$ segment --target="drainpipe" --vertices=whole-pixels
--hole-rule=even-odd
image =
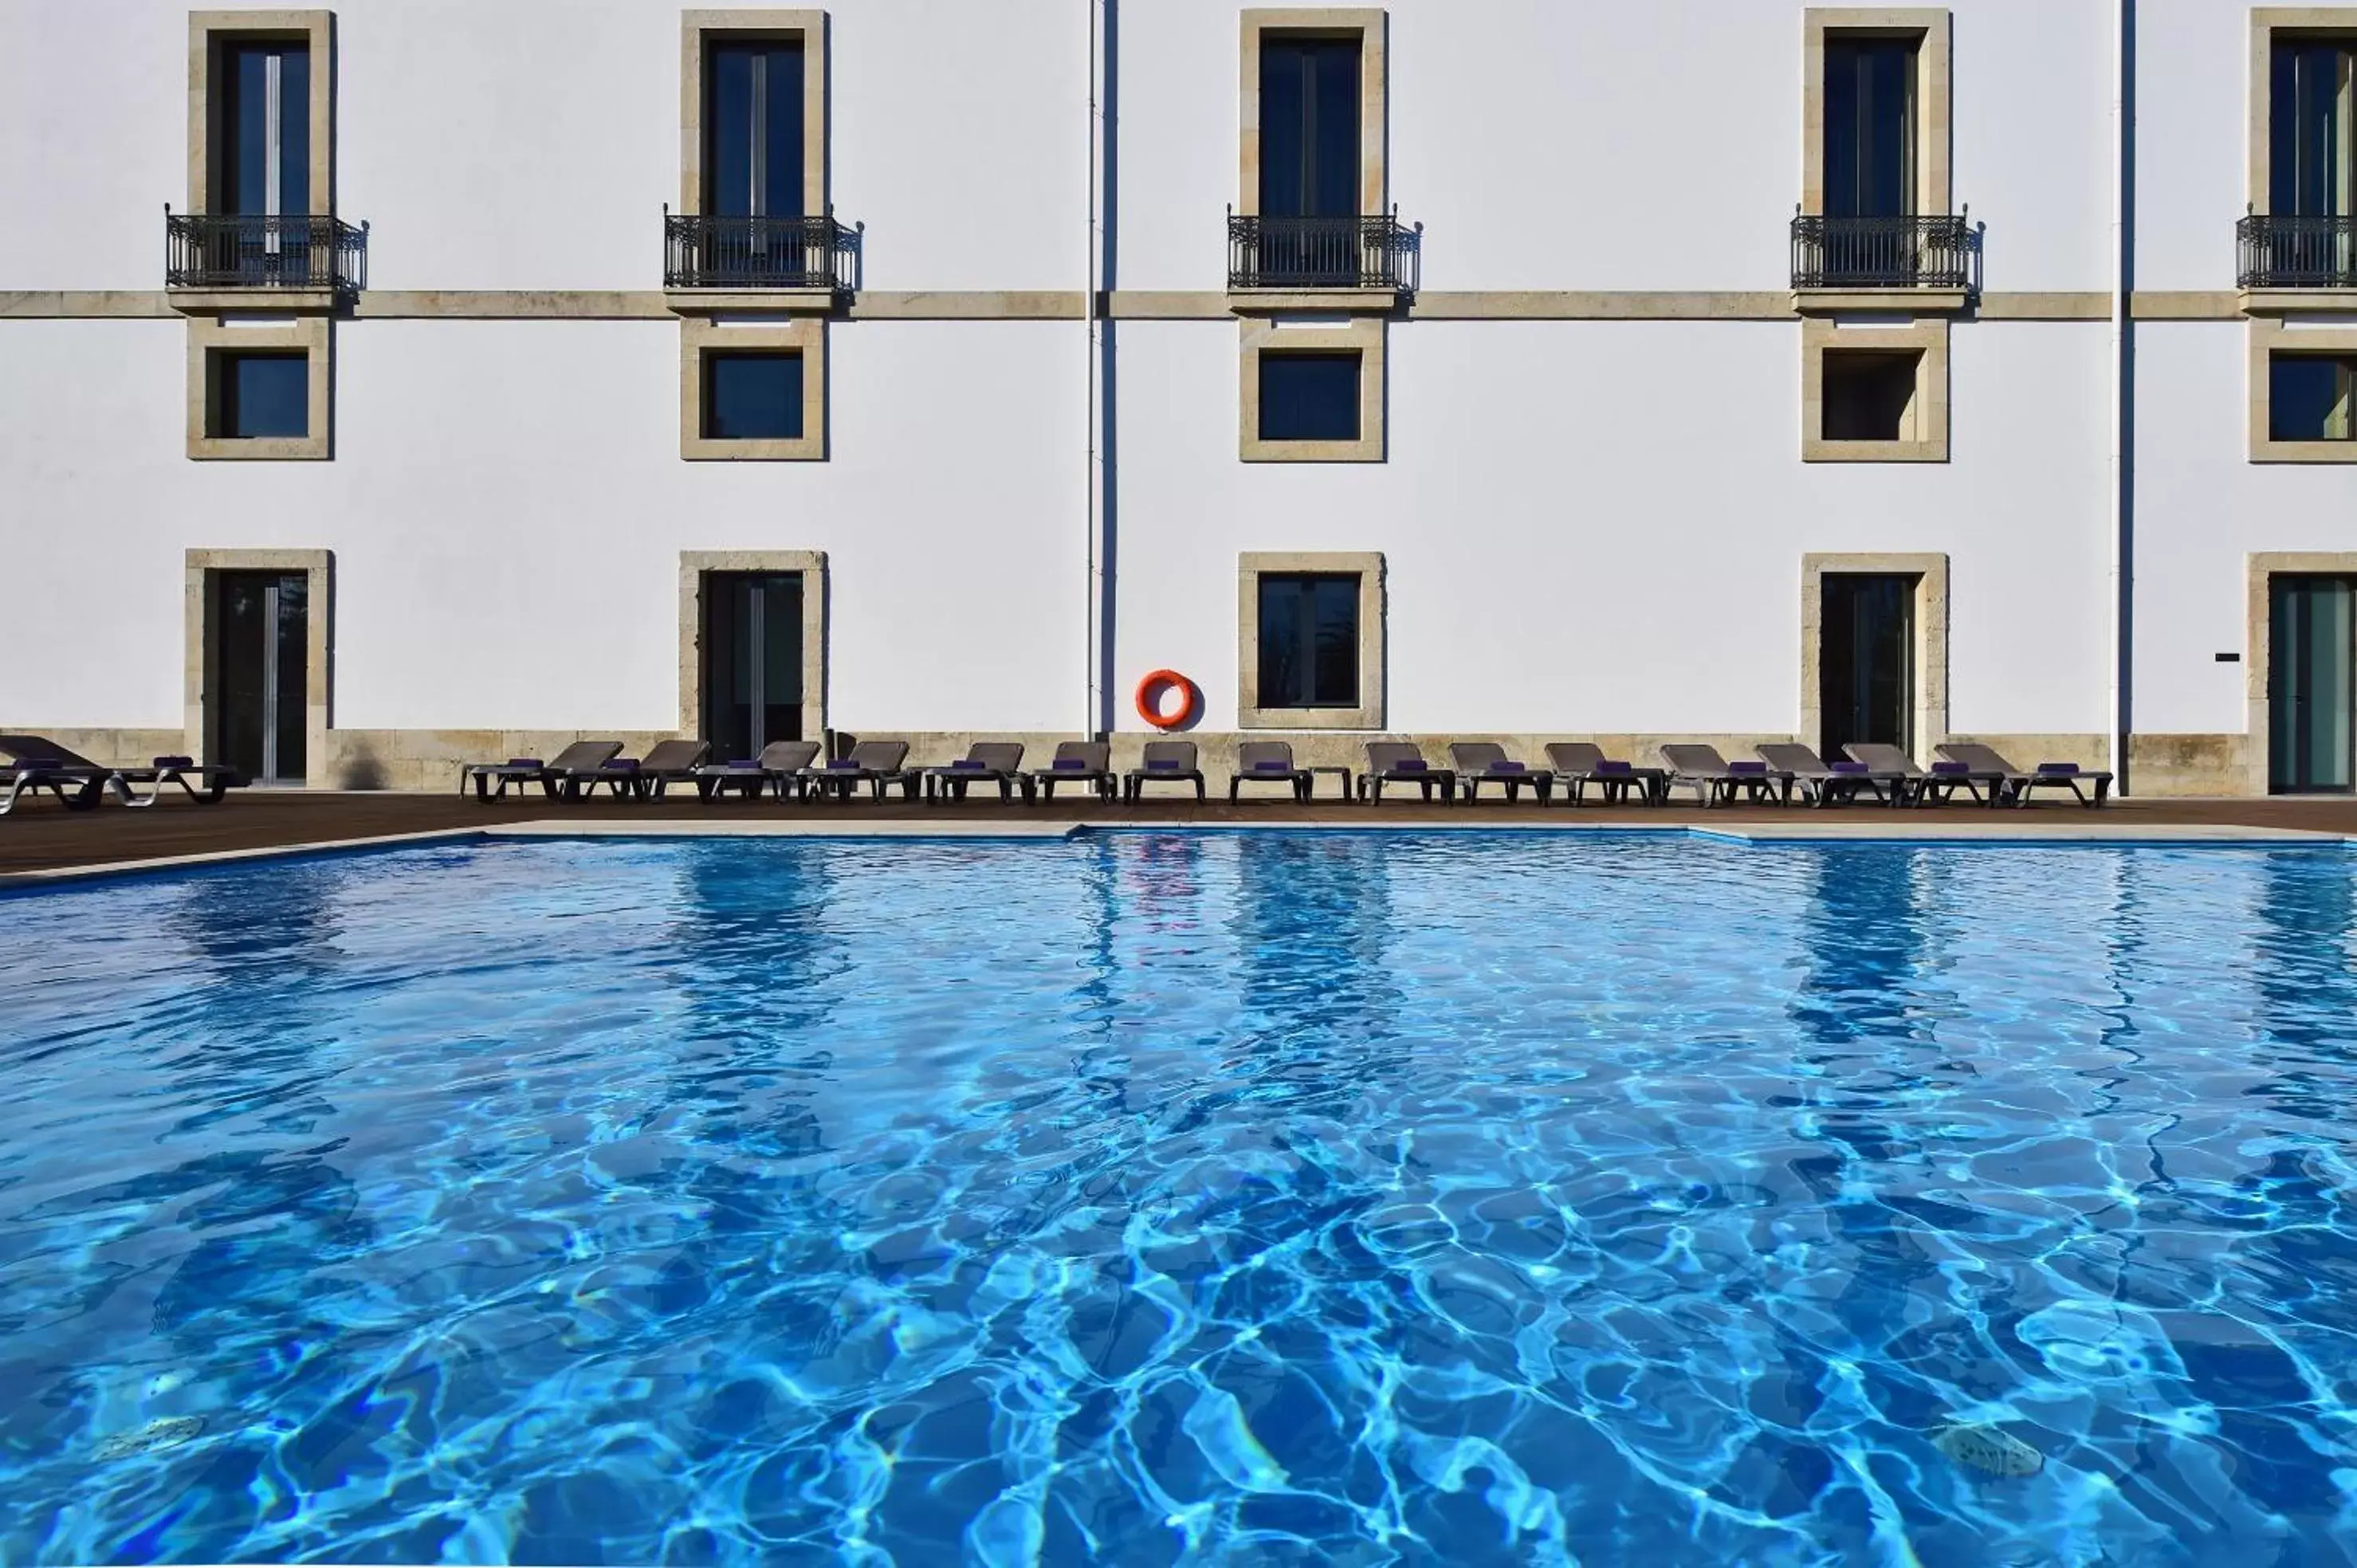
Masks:
[[[2129,794],[2128,746],[2132,723],[2133,548],[2134,502],[2133,448],[2129,410],[2133,394],[2132,325],[2129,313],[2132,296],[2134,171],[2133,81],[2136,16],[2135,0],[2116,0],[2112,115],[2115,193],[2112,240],[2110,494],[2110,648],[2108,693],[2109,768],[2115,777],[2115,794]]]
[[[1100,106],[1102,48],[1100,7],[1103,0],[1083,0],[1088,17],[1087,207],[1083,306],[1086,353],[1085,446],[1084,718],[1080,733],[1098,738],[1108,725],[1101,684],[1103,623],[1103,471],[1099,445],[1103,391],[1100,380],[1099,279],[1103,248],[1100,232],[1103,124]]]

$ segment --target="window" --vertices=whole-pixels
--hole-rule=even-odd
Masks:
[[[1803,459],[1811,462],[1945,462],[1949,455],[1948,370],[1948,319],[1944,315],[1911,316],[1893,311],[1804,315],[1802,323],[1803,381]]]
[[[817,316],[789,313],[731,318],[692,313],[682,315],[682,456],[688,459],[823,460],[825,456],[825,322]]]
[[[800,440],[803,434],[802,362],[800,354],[709,350],[703,358],[705,384],[703,414],[705,437],[713,441]]]
[[[1913,214],[1917,198],[1917,83],[1920,38],[1837,36],[1826,38],[1824,58],[1824,214],[1838,218],[1888,218]]]
[[[2269,213],[2280,217],[2348,217],[2357,210],[2352,199],[2352,129],[2357,129],[2357,115],[2352,110],[2352,49],[2348,40],[2294,36],[2273,38],[2270,53]]]
[[[2350,441],[2357,437],[2357,428],[2352,428],[2352,381],[2357,381],[2357,358],[2277,351],[2269,360],[2269,438],[2276,442]]]
[[[1355,352],[1264,350],[1259,360],[1260,388],[1259,436],[1262,441],[1357,442],[1359,435],[1361,356]]]
[[[306,355],[279,351],[221,351],[214,356],[216,409],[211,433],[216,438],[243,440],[276,437],[303,437],[308,435],[308,373]]]
[[[1259,693],[1263,706],[1298,708],[1350,708],[1358,705],[1358,608],[1361,584],[1354,574],[1274,574],[1262,576],[1259,583]]]
[[[331,324],[325,315],[269,316],[192,314],[188,320],[188,456],[196,459],[322,460],[330,457]]]
[[[1354,217],[1360,214],[1361,48],[1360,38],[1308,38],[1264,34],[1261,47],[1259,213],[1270,217]]]
[[[1829,441],[1899,442],[1912,435],[1911,415],[1922,359],[1921,350],[1828,349],[1823,366],[1823,437]]]
[[[785,39],[708,42],[705,49],[705,128],[703,211],[716,216],[799,217],[804,213],[804,59],[800,36]]]
[[[1375,552],[1250,553],[1240,557],[1238,723],[1243,728],[1372,729],[1383,724],[1384,652],[1384,563]]]
[[[219,214],[290,216],[310,213],[310,52],[307,43],[231,38],[221,44],[221,109],[212,169],[215,183],[211,209]]]

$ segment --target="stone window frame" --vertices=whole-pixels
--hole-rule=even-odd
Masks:
[[[2276,575],[2332,575],[2357,579],[2357,553],[2311,552],[2253,552],[2246,554],[2245,759],[2247,789],[2255,796],[2268,797],[2271,784],[2272,747],[2270,687],[2272,635],[2272,578]]]
[[[701,592],[706,572],[794,573],[802,578],[802,645],[803,728],[823,743],[829,732],[827,713],[828,674],[827,652],[830,596],[827,553],[811,550],[685,550],[679,552],[678,655],[679,736],[700,738],[704,695],[700,635],[703,623]]]
[[[752,318],[691,315],[681,317],[681,457],[685,460],[820,461],[826,458],[826,333],[824,318],[810,314]],[[797,439],[718,440],[705,436],[703,356],[709,351],[796,352],[802,360],[803,435]]]
[[[2254,464],[2357,464],[2357,440],[2311,441],[2281,441],[2272,438],[2272,359],[2278,351],[2357,358],[2357,317],[2329,327],[2287,327],[2281,318],[2255,316],[2248,319],[2246,392],[2249,461]]]
[[[1950,320],[1944,316],[1910,316],[1904,323],[1861,319],[1856,315],[1809,316],[1802,319],[1802,460],[1811,463],[1946,463],[1950,457]],[[1824,360],[1827,349],[1921,350],[1912,416],[1917,429],[1911,437],[1893,442],[1824,439]]]
[[[823,9],[691,9],[681,13],[681,214],[700,214],[705,46],[710,41],[797,38],[803,54],[803,207],[809,216],[828,212],[828,15]]]
[[[332,456],[332,325],[325,315],[261,311],[189,317],[187,321],[186,438],[188,457],[193,460],[326,461]],[[307,360],[307,434],[299,437],[225,438],[211,434],[216,360],[224,351],[303,352]]]
[[[1949,556],[1943,553],[1807,553],[1802,556],[1800,592],[1801,668],[1798,739],[1814,751],[1824,736],[1820,686],[1823,621],[1823,578],[1828,575],[1914,575],[1918,579],[1914,620],[1916,686],[1912,716],[1918,763],[1928,766],[1937,746],[1949,738],[1951,590]]]
[[[1245,462],[1381,463],[1386,457],[1386,320],[1379,315],[1353,315],[1347,320],[1316,317],[1307,320],[1281,314],[1240,318],[1239,457]],[[1260,435],[1260,357],[1271,349],[1277,352],[1357,352],[1360,356],[1360,424],[1358,439],[1349,441],[1264,440]]]
[[[1943,7],[1810,8],[1803,11],[1803,166],[1801,209],[1809,215],[1823,215],[1825,103],[1824,55],[1828,35],[1920,38],[1920,124],[1917,128],[1921,166],[1916,172],[1917,211],[1929,215],[1953,214],[1953,93],[1951,12]]]
[[[310,214],[328,215],[335,212],[335,166],[336,29],[332,10],[266,9],[233,11],[196,11],[188,14],[188,212],[203,215],[210,210],[213,113],[212,76],[221,44],[236,40],[303,40],[307,46],[310,60],[309,145],[307,184]]]
[[[302,572],[307,576],[305,784],[317,786],[328,779],[328,737],[332,726],[332,665],[335,576],[334,552],[327,549],[190,549],[184,552],[184,692],[183,751],[201,761],[211,761],[209,691],[213,640],[210,618],[214,601],[210,576],[224,571]]]
[[[1385,555],[1381,552],[1244,552],[1238,556],[1238,727],[1249,730],[1380,730],[1384,728],[1387,589]],[[1259,587],[1264,574],[1355,574],[1359,578],[1359,705],[1353,709],[1264,707],[1259,701]]]
[[[1273,33],[1330,38],[1357,38],[1361,49],[1360,217],[1387,212],[1387,12],[1380,7],[1279,7],[1243,9],[1239,14],[1240,114],[1238,215],[1257,215],[1260,183],[1260,64],[1264,35]]]

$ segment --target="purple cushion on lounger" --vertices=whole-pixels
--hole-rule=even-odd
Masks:
[[[985,764],[978,759],[962,758],[953,761],[950,766],[954,770],[979,771],[984,769]]]
[[[1971,772],[1970,765],[1958,761],[1943,760],[1933,762],[1931,766],[1931,772],[1936,775],[1964,775]]]
[[[194,758],[185,756],[158,756],[152,758],[151,767],[157,769],[170,769],[189,768],[194,766]]]
[[[759,765],[758,759],[750,758],[734,758],[726,763],[725,767],[730,770],[756,770]]]
[[[1854,761],[1844,760],[1830,763],[1829,772],[1846,775],[1864,775],[1872,771],[1866,764]]]
[[[1085,759],[1071,758],[1057,758],[1051,762],[1052,770],[1071,772],[1087,771],[1089,766]]]
[[[1178,770],[1178,764],[1176,760],[1157,759],[1146,763],[1146,767],[1147,771],[1162,771],[1174,772]]]
[[[1598,774],[1629,774],[1633,772],[1632,765],[1626,761],[1602,760],[1596,765],[1594,771]]]
[[[2038,771],[2041,774],[2076,774],[2083,770],[2076,762],[2043,762],[2039,765]]]
[[[1428,765],[1424,759],[1396,762],[1393,768],[1393,772],[1414,773],[1427,771]]]
[[[1768,765],[1763,761],[1738,761],[1728,762],[1727,771],[1732,774],[1764,774],[1768,772]]]
[[[1488,770],[1492,773],[1510,774],[1517,774],[1526,771],[1526,765],[1520,761],[1500,760],[1490,763]]]
[[[534,757],[511,757],[504,766],[513,768],[538,768],[544,766],[542,759]],[[160,758],[158,765],[162,765]]]
[[[1252,770],[1259,772],[1288,772],[1293,771],[1288,764],[1278,761],[1257,761],[1252,765]]]
[[[846,758],[829,761],[826,765],[827,770],[843,771],[858,770],[861,765],[856,760]]]
[[[633,772],[640,768],[640,763],[639,759],[631,758],[617,758],[604,765],[604,770]]]

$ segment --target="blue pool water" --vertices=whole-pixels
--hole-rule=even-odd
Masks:
[[[0,1561],[1132,1563],[2323,1564],[2357,1554],[2357,882],[2340,851],[1736,846],[1642,837],[1302,834],[1101,837],[1065,843],[512,843],[244,868],[0,898]],[[2038,1472],[1999,1477],[1952,1455],[1956,1430],[2018,1444]]]

